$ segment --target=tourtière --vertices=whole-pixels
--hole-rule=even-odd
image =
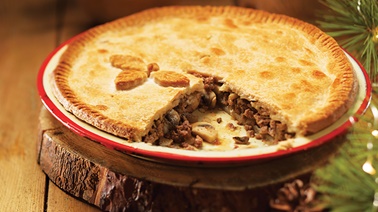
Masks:
[[[357,85],[353,70],[344,53],[335,40],[314,26],[296,19],[281,15],[246,8],[232,7],[173,6],[152,9],[131,15],[87,30],[69,44],[51,78],[54,94],[63,107],[80,119],[106,132],[124,138],[129,142],[144,142],[156,145],[194,150],[201,149],[204,142],[216,146],[222,146],[226,142],[221,135],[229,133],[235,147],[248,146],[250,139],[258,139],[270,146],[285,140],[316,133],[328,127],[348,111],[355,99]],[[231,116],[236,123],[229,122],[225,116]],[[207,121],[211,115],[216,121]],[[219,130],[218,124],[223,126],[223,130]],[[233,135],[236,130],[241,132]]]

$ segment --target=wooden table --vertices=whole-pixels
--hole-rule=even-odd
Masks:
[[[97,209],[73,198],[62,191],[50,182],[37,163],[38,118],[42,105],[36,89],[36,78],[40,65],[44,59],[59,43],[87,27],[87,23],[84,16],[81,16],[80,11],[74,9],[68,1],[30,0],[12,1],[8,0],[0,1],[0,194],[0,211],[97,211]],[[63,6],[67,1],[66,10]]]
[[[0,195],[0,211],[98,211],[98,209],[74,198],[55,186],[42,171],[37,162],[37,149],[39,117],[42,105],[36,89],[36,79],[39,68],[44,59],[57,45],[94,24],[91,18],[74,4],[78,1],[62,0],[51,1],[47,0],[22,0],[18,1],[2,0],[0,4]],[[238,1],[210,1],[219,4],[233,4],[238,3],[243,4],[248,1]],[[198,3],[202,1],[194,1]]]

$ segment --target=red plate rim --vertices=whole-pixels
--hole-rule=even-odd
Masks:
[[[63,113],[59,109],[47,95],[43,82],[43,77],[47,66],[52,58],[58,51],[71,42],[80,35],[80,34],[63,43],[53,50],[46,58],[43,62],[39,70],[37,77],[37,89],[42,102],[51,114],[60,122],[71,130],[79,135],[100,143],[106,147],[120,151],[138,157],[149,160],[173,163],[178,162],[201,164],[230,164],[246,162],[253,162],[276,158],[282,156],[287,155],[306,150],[316,147],[336,137],[336,136],[346,132],[349,127],[353,125],[353,123],[357,121],[357,117],[364,114],[370,103],[372,96],[372,86],[368,74],[359,61],[356,60],[351,54],[344,50],[357,64],[363,73],[366,84],[366,95],[356,113],[351,116],[349,120],[346,121],[333,131],[306,144],[286,150],[281,150],[270,153],[265,153],[256,155],[244,156],[216,157],[190,156],[172,153],[146,150],[125,145],[91,132],[75,123]]]

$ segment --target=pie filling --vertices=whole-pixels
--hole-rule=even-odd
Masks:
[[[233,92],[221,91],[222,82],[213,77],[201,76],[203,79],[205,92],[195,92],[183,97],[178,105],[169,111],[161,118],[155,121],[150,131],[143,139],[144,142],[156,145],[175,148],[180,148],[192,150],[199,149],[203,146],[203,141],[215,145],[220,144],[216,130],[211,124],[203,121],[198,121],[198,117],[193,112],[197,110],[202,111],[216,110],[220,108],[226,112],[241,125],[245,128],[246,136],[234,136],[233,139],[237,145],[249,144],[249,139],[253,138],[261,140],[268,145],[272,145],[276,144],[280,141],[286,140],[295,136],[294,132],[288,132],[287,126],[279,121],[271,119],[269,111],[261,106],[257,106],[256,101],[249,101],[242,98]],[[235,127],[230,122],[229,127]],[[216,122],[222,122],[221,118]]]

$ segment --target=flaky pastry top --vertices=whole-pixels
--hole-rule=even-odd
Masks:
[[[65,108],[80,118],[101,129],[119,136],[138,141],[149,131],[154,121],[178,104],[180,97],[196,91],[203,92],[202,79],[190,74],[194,72],[217,77],[223,84],[222,89],[229,90],[248,100],[257,101],[261,106],[269,109],[273,118],[287,124],[290,130],[304,135],[316,132],[328,126],[346,112],[353,102],[355,94],[355,79],[352,68],[342,50],[332,38],[314,26],[290,17],[250,9],[235,7],[181,7],[177,6],[151,9],[93,28],[83,33],[70,43],[54,73],[53,79],[56,96]],[[176,72],[181,76],[179,86],[162,85],[153,76],[160,76],[151,69],[157,64],[159,71]],[[118,56],[132,60],[127,67],[111,61]],[[118,90],[115,81],[118,75],[119,83]],[[129,71],[135,71],[136,75],[131,75]],[[136,81],[133,76],[140,76]]]

